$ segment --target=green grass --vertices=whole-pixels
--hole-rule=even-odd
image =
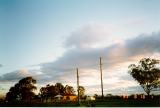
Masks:
[[[109,99],[111,100],[107,99],[109,100],[98,100],[94,102],[91,102],[93,106],[100,107],[160,107],[160,104],[156,104],[153,100],[133,100],[129,99],[131,100],[114,99]],[[7,104],[1,105],[0,103],[0,106],[5,106],[20,107],[18,106],[23,107],[84,107],[88,106],[88,102],[80,102],[82,103],[78,106],[76,102],[72,103],[74,102],[66,102],[64,103],[58,102],[56,103],[17,103]]]
[[[99,107],[156,107],[160,106],[160,105],[159,105],[155,103],[150,101],[138,100],[122,100],[118,99],[116,100],[112,100],[96,102],[96,105],[94,106]]]

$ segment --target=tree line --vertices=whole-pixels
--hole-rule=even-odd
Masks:
[[[47,87],[42,87],[40,90],[39,96],[41,97],[43,103],[45,100],[47,102],[48,99],[52,99],[50,100],[55,99],[53,98],[57,95],[68,96],[75,96],[76,95],[75,91],[73,87],[68,85],[64,86],[63,87],[62,83],[57,83],[54,85],[49,85],[49,84],[45,86]],[[85,88],[83,86],[79,86],[80,99],[81,98],[83,97],[85,92]]]
[[[38,88],[34,85],[36,84],[36,80],[34,78],[30,77],[27,77],[22,79],[12,87],[10,88],[8,93],[6,95],[6,101],[9,102],[14,102],[19,101],[30,102],[36,95],[34,91]],[[65,86],[61,83],[57,83],[54,85],[47,84],[45,87],[41,87],[39,91],[38,96],[41,100],[41,102],[47,102],[48,98],[49,99],[53,100],[56,95],[68,96],[71,96],[76,95],[74,88],[72,86],[66,85]],[[81,98],[83,97],[85,92],[85,88],[83,86],[79,86],[80,99]]]

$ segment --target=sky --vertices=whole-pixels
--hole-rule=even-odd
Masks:
[[[23,77],[32,76],[36,79],[38,88],[42,87],[49,83],[54,84],[57,82],[70,85],[76,88],[76,68],[79,68],[80,80],[80,84],[86,88],[86,94],[101,94],[100,83],[99,61],[99,57],[102,57],[102,62],[104,86],[104,94],[112,93],[113,94],[122,94],[143,93],[142,89],[138,84],[128,73],[128,66],[133,63],[138,63],[139,60],[145,57],[160,59],[160,9],[160,0],[79,0],[81,1],[70,0],[0,0],[0,57],[0,93],[5,94],[9,89],[12,86]]]

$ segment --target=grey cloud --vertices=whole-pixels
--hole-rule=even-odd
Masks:
[[[103,27],[104,26],[92,26],[92,25],[83,28],[73,33],[67,38],[65,43],[68,47],[72,46],[76,46],[75,48],[69,49],[59,58],[56,61],[48,63],[44,63],[40,64],[41,69],[40,71],[45,74],[50,76],[51,75],[57,77],[61,75],[66,72],[74,71],[77,67],[82,68],[89,68],[89,69],[93,68],[97,69],[99,66],[99,57],[101,56],[103,59],[103,68],[113,65],[115,65],[118,63],[123,63],[123,62],[131,60],[131,58],[137,55],[149,53],[159,52],[160,50],[160,33],[153,33],[148,35],[144,34],[139,36],[136,38],[124,41],[123,45],[122,43],[114,44],[114,43],[111,45],[106,47],[100,48],[80,47],[81,45],[86,44],[93,44],[100,43],[102,39],[103,41],[107,41],[107,40],[104,35],[108,36]]]
[[[91,68],[98,67],[99,65],[99,57],[102,56],[103,58],[104,65],[108,66],[109,65],[115,65],[118,63],[122,63],[131,60],[132,57],[143,54],[158,52],[160,51],[160,33],[151,33],[153,34],[139,36],[136,38],[124,41],[123,45],[119,44],[114,44],[110,46],[103,48],[75,48],[71,49],[64,53],[64,55],[57,60],[53,62],[40,64],[41,68],[41,71],[48,74],[52,74],[55,75],[60,74],[64,72],[68,72],[78,67],[83,68]],[[124,48],[124,53],[123,51]]]
[[[50,71],[55,72],[57,72],[72,71],[72,70],[77,68],[78,67],[83,67],[87,68],[86,66],[90,65],[91,62],[96,64],[98,63],[98,58],[100,54],[99,53],[101,52],[100,49],[89,49],[83,50],[73,49],[69,51],[68,51],[63,55],[65,56],[63,56],[56,61],[54,62],[43,64],[41,64],[42,70],[43,71],[48,73],[49,72],[50,74]],[[54,72],[53,74],[55,74]]]
[[[136,38],[124,41],[123,45],[119,44],[114,44],[110,46],[102,48],[76,48],[70,49],[63,54],[63,56],[56,60],[56,61],[48,63],[44,63],[40,64],[41,69],[39,70],[44,74],[40,75],[39,75],[35,73],[37,70],[34,72],[31,71],[31,73],[36,74],[35,76],[40,79],[42,79],[40,81],[44,80],[47,81],[51,80],[55,80],[59,79],[60,76],[63,76],[63,74],[70,74],[70,72],[73,72],[78,67],[81,69],[99,69],[99,57],[102,56],[103,58],[103,67],[104,69],[109,66],[111,65],[115,65],[118,63],[122,63],[128,61],[133,57],[142,54],[158,52],[160,51],[160,33],[153,33],[149,35],[143,35],[139,36]],[[3,79],[10,80],[24,77],[24,75],[19,72],[12,72],[1,76],[1,80]],[[123,52],[122,48],[126,50]]]
[[[75,72],[77,67],[81,69],[98,69],[99,71],[99,57],[101,56],[103,59],[103,69],[106,69],[110,67],[108,66],[114,66],[118,64],[119,63],[123,63],[132,60],[132,56],[133,57],[140,55],[148,54],[152,54],[156,52],[159,53],[160,51],[160,32],[156,33],[146,34],[141,35],[136,38],[125,40],[123,43],[113,44],[109,46],[101,48],[82,47],[80,47],[86,43],[91,44],[93,44],[99,42],[100,42],[95,35],[93,37],[95,37],[92,42],[92,37],[93,36],[88,36],[88,34],[89,33],[85,33],[83,34],[87,34],[88,37],[87,37],[85,41],[85,38],[81,39],[80,37],[74,37],[73,34],[68,38],[65,44],[69,47],[74,46],[76,47],[69,49],[60,57],[55,61],[47,63],[43,63],[38,66],[40,66],[40,70],[30,71],[30,73],[36,77],[40,83],[42,83],[52,81],[60,81],[65,80],[65,77],[68,77],[67,79],[68,81],[73,79],[72,78],[74,77],[70,77],[69,76],[69,74],[73,76],[73,72]],[[0,80],[10,80],[19,79],[23,77],[24,77],[24,75],[18,72],[12,72],[1,76]],[[119,76],[119,79],[130,80],[129,76],[121,75],[123,76]],[[43,73],[41,74],[36,74],[36,71],[40,71]],[[87,30],[82,30],[82,32],[89,32]],[[89,35],[93,35],[95,34],[89,34]],[[76,42],[74,41],[72,40],[76,40]],[[80,33],[79,36],[81,35]]]
[[[119,47],[118,44],[116,44],[111,46],[103,48],[94,48],[76,49],[78,48],[71,49],[64,53],[64,55],[57,60],[53,62],[48,63],[44,63],[40,64],[41,68],[41,72],[42,71],[46,73],[51,73],[55,74],[55,72],[65,72],[72,71],[72,70],[77,68],[78,67],[87,69],[88,68],[95,68],[99,67],[99,57],[101,57],[105,59],[105,66],[106,64],[108,65],[116,63],[122,61],[119,59],[111,59],[110,57],[110,53],[114,48],[118,48]],[[116,57],[119,58],[124,58],[123,56],[119,56],[117,53]]]
[[[39,81],[37,82],[41,82],[40,83],[45,81],[43,80],[50,81],[51,80],[50,77],[45,74],[42,73],[42,74],[37,73],[40,71],[38,70],[29,70],[23,69],[25,70],[17,70],[9,73],[3,74],[5,75],[0,76],[0,81],[3,82],[8,82],[13,81],[14,82],[19,80],[25,77],[31,76],[36,79]]]
[[[0,63],[0,67],[3,67],[2,63],[1,65]]]
[[[53,62],[40,64],[42,72],[57,78],[58,77],[63,76],[63,74],[70,74],[71,71],[76,71],[74,70],[78,67],[81,69],[99,69],[99,57],[102,56],[103,58],[103,67],[104,69],[107,67],[115,65],[118,63],[123,63],[132,60],[132,57],[145,54],[152,54],[156,52],[158,52],[159,54],[160,48],[160,33],[158,32],[159,33],[154,33],[146,35],[144,34],[132,39],[124,41],[124,43],[122,44],[114,44],[110,46],[102,48],[76,48],[70,49],[64,53],[62,57]],[[124,76],[124,80],[128,80],[132,78],[128,76]]]
[[[3,81],[13,81],[18,80],[24,77],[26,75],[24,75],[19,71],[15,71],[13,72],[7,73],[0,77],[0,80]]]
[[[151,53],[151,54],[155,52],[160,52],[160,32],[156,33],[148,34],[143,34],[139,36],[138,36],[134,39],[126,40],[125,43],[127,45],[125,45],[128,51],[127,51],[129,56],[139,55],[140,54]]]
[[[107,28],[102,25],[98,25],[94,24],[95,25],[89,25],[77,30],[77,31],[71,33],[71,35],[66,39],[65,43],[65,47],[74,47],[78,48],[89,47],[96,44],[96,43],[105,42],[104,40],[105,40],[108,35],[109,37],[109,30],[107,31],[103,29]]]

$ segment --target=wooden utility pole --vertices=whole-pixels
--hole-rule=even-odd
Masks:
[[[79,93],[79,77],[78,68],[76,69],[77,71],[77,86],[78,98],[78,105],[80,105],[80,100],[79,96],[80,98]]]
[[[102,58],[100,56],[100,68],[101,80],[101,84],[102,96],[102,100],[104,96],[103,93],[103,84],[102,71]]]

